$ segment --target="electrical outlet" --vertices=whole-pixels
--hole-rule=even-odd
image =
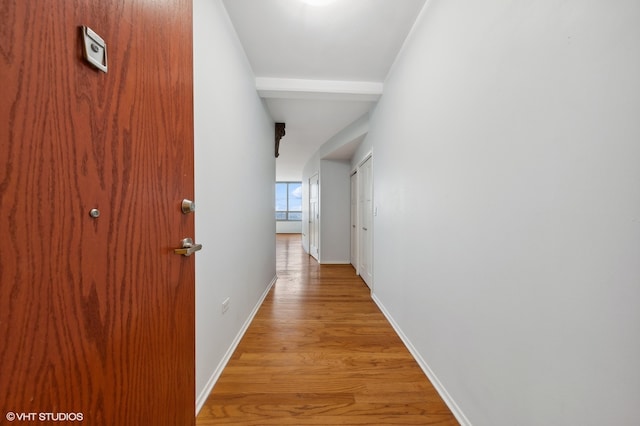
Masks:
[[[222,312],[223,314],[226,313],[229,308],[230,298],[226,298],[222,303]]]

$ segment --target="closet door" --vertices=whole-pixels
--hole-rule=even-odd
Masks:
[[[358,171],[359,215],[359,266],[358,271],[361,276],[367,285],[372,289],[373,283],[373,199],[372,176],[372,159],[370,156],[360,167]]]

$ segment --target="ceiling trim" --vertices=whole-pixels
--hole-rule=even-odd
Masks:
[[[257,91],[262,98],[295,99],[340,100],[367,101],[377,101],[383,93],[383,83],[379,82],[355,81],[321,80],[312,80],[279,78],[257,77],[255,80]]]

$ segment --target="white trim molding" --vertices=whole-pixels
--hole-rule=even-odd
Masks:
[[[278,279],[277,274],[269,284],[257,303],[245,322],[217,367],[214,371],[203,390],[197,398],[196,401],[196,417],[201,410],[222,373],[254,318],[269,292]]]
[[[430,367],[413,345],[407,336],[403,332],[399,325],[398,325],[379,299],[372,292],[371,297],[390,323],[409,351],[421,368],[445,403],[451,411],[461,426],[472,426],[471,423],[451,396]]]

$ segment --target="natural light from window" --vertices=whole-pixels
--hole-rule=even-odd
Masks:
[[[301,182],[276,182],[275,201],[275,217],[277,221],[302,221],[302,186]]]

